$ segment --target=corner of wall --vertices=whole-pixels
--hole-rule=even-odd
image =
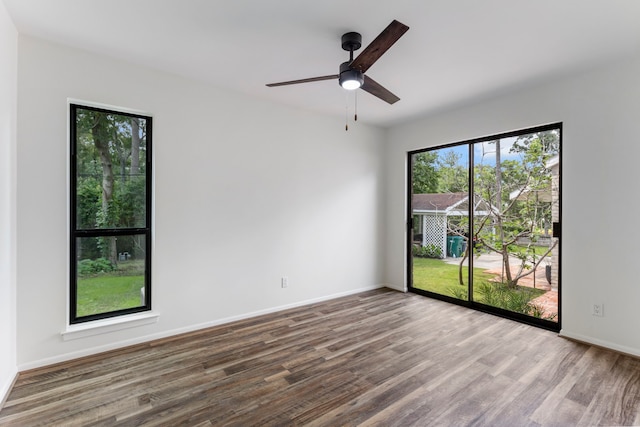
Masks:
[[[8,398],[9,394],[13,387],[13,386],[18,378],[18,371],[16,367],[9,375],[7,375],[4,383],[0,384],[0,412],[3,408]]]
[[[390,289],[401,292],[405,293],[409,291],[408,290],[406,286],[399,286],[391,284],[384,284],[383,286]]]
[[[18,33],[5,7],[4,3],[0,2],[0,142],[0,231],[3,236],[0,246],[0,349],[0,409],[3,405],[17,376],[16,301],[15,250],[16,246],[15,227],[16,216],[15,211],[16,198],[15,189],[15,158],[17,143],[16,131],[17,125],[17,93]]]

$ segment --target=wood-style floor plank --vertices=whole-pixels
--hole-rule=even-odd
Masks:
[[[387,290],[377,290],[244,320],[21,373],[0,413],[0,426],[274,426],[297,425],[320,426],[483,426],[640,425],[640,359],[560,338],[554,333],[424,297]]]

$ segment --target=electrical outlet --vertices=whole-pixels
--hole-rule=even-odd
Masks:
[[[288,288],[288,276],[287,278],[286,276],[281,278],[281,287],[284,288]]]
[[[592,315],[594,316],[603,317],[604,315],[604,305],[602,304],[593,304]]]

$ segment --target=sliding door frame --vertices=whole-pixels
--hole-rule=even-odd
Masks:
[[[561,330],[562,308],[562,230],[562,161],[563,133],[562,122],[548,124],[468,140],[410,151],[407,154],[407,200],[406,243],[407,289],[411,292],[513,320],[557,332]],[[468,182],[468,191],[473,196],[474,184],[474,144],[550,130],[559,129],[559,146],[558,219],[559,225],[553,223],[553,237],[559,239],[557,282],[558,286],[558,307],[557,322],[526,315],[487,305],[473,300],[473,245],[470,245],[470,255],[468,259],[468,300],[463,300],[413,287],[413,209],[412,203],[413,195],[413,156],[420,153],[442,149],[467,145],[469,151]],[[473,235],[474,220],[473,211],[473,197],[469,197],[472,203],[468,203],[469,231],[469,236]]]

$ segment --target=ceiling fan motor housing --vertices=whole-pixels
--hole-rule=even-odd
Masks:
[[[342,48],[347,51],[355,51],[361,48],[362,42],[362,37],[360,33],[354,32],[349,32],[342,35]]]

